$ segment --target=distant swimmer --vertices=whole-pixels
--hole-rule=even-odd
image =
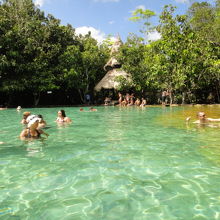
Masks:
[[[59,112],[58,110],[58,114],[57,112],[58,116],[56,120],[57,123],[61,123],[66,122],[68,123],[73,121],[68,117],[67,118],[66,114],[64,110],[60,110]]]
[[[87,110],[82,109],[84,108],[80,108],[79,111],[82,112],[91,112],[91,107],[89,111]]]
[[[220,122],[220,118],[216,119],[212,118],[207,118],[205,112],[198,112],[197,114],[198,120],[197,120],[192,123],[199,124],[206,124],[212,122]],[[188,122],[190,121],[191,117],[187,117],[186,120]]]
[[[21,110],[21,106],[18,106],[17,109],[17,111],[20,111]]]
[[[90,111],[96,111],[98,110],[92,107],[90,107]]]

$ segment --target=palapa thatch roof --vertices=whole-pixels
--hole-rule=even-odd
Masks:
[[[106,71],[108,71],[101,81],[96,85],[94,89],[97,91],[99,91],[103,88],[104,89],[117,89],[118,85],[119,87],[119,82],[117,81],[117,77],[120,76],[124,77],[124,78],[130,82],[131,81],[131,77],[130,74],[129,74],[124,71],[120,69],[121,65],[116,59],[115,56],[118,52],[120,47],[122,44],[122,42],[119,36],[118,34],[118,36],[116,39],[116,40],[112,46],[111,51],[110,53],[111,57],[107,63],[105,64],[104,69]]]
[[[120,69],[113,69],[107,72],[107,73],[102,79],[95,87],[94,89],[97,91],[99,91],[103,88],[104,89],[117,89],[119,85],[119,82],[116,80],[118,76],[122,76],[130,82],[131,78],[129,74],[124,71]]]
[[[107,71],[111,70],[115,68],[120,68],[121,66],[121,64],[113,57],[111,58],[110,59],[106,64],[104,67],[104,70]]]
[[[110,54],[112,57],[113,55],[118,53],[119,49],[122,45],[123,44],[121,40],[119,34],[116,39],[115,40],[115,41],[112,46]]]

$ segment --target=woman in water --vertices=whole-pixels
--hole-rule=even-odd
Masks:
[[[45,134],[46,136],[50,136],[49,135],[40,129],[38,129],[40,118],[36,117],[31,120],[30,121],[27,126],[27,128],[26,128],[21,132],[20,137],[21,140],[30,139],[35,139],[40,138],[41,134]]]
[[[71,122],[71,119],[68,117],[66,115],[64,110],[60,110],[59,112],[58,110],[58,116],[56,120],[57,123],[62,123],[67,122],[67,123]]]

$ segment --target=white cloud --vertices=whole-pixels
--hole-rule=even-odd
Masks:
[[[47,0],[35,0],[34,3],[36,6],[41,7],[45,4]]]
[[[129,12],[133,14],[137,9],[147,10],[145,9],[147,8],[143,5],[139,5],[137,6],[136,6],[134,10],[133,10]]]
[[[84,35],[88,34],[88,32],[91,32],[91,36],[95,39],[100,43],[101,42],[105,39],[105,33],[92,27],[82,26],[83,27],[79,27],[75,29],[77,35],[81,34]]]
[[[100,31],[101,30],[98,30],[93,27],[81,26],[83,27],[79,27],[75,29],[76,35],[80,35],[80,34],[84,36],[85,35],[89,33],[87,32],[91,32],[91,36],[99,42],[97,43],[103,43],[101,42],[107,38],[107,37],[105,33]],[[116,39],[116,37],[110,37],[110,40],[114,42]]]
[[[153,31],[147,34],[147,40],[154,41],[159,40],[161,37],[160,33],[155,30],[156,31]]]
[[[111,2],[119,2],[121,0],[92,0],[95,2],[104,2],[102,3]]]
[[[109,21],[108,23],[111,25],[115,23],[115,21]]]
[[[146,10],[145,6],[144,5],[140,5],[135,8],[138,9]]]
[[[189,0],[175,0],[176,2],[181,3],[189,3]]]

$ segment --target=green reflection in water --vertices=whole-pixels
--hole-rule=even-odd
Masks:
[[[199,127],[192,123],[186,124],[184,119],[190,115],[195,119],[197,111],[205,111],[209,117],[220,117],[219,111],[220,107],[216,106],[170,107],[123,108],[113,107],[98,107],[98,112],[79,112],[79,108],[65,108],[67,115],[74,120],[70,126],[57,126],[55,121],[58,108],[25,109],[37,114],[42,114],[50,127],[47,131],[50,135],[48,139],[38,140],[29,142],[19,141],[18,136],[23,126],[19,124],[22,114],[12,109],[0,112],[1,127],[0,134],[0,141],[4,142],[0,147],[0,212],[0,219],[68,219],[220,219],[220,192],[218,184],[220,179],[219,133],[220,128],[206,127]]]

